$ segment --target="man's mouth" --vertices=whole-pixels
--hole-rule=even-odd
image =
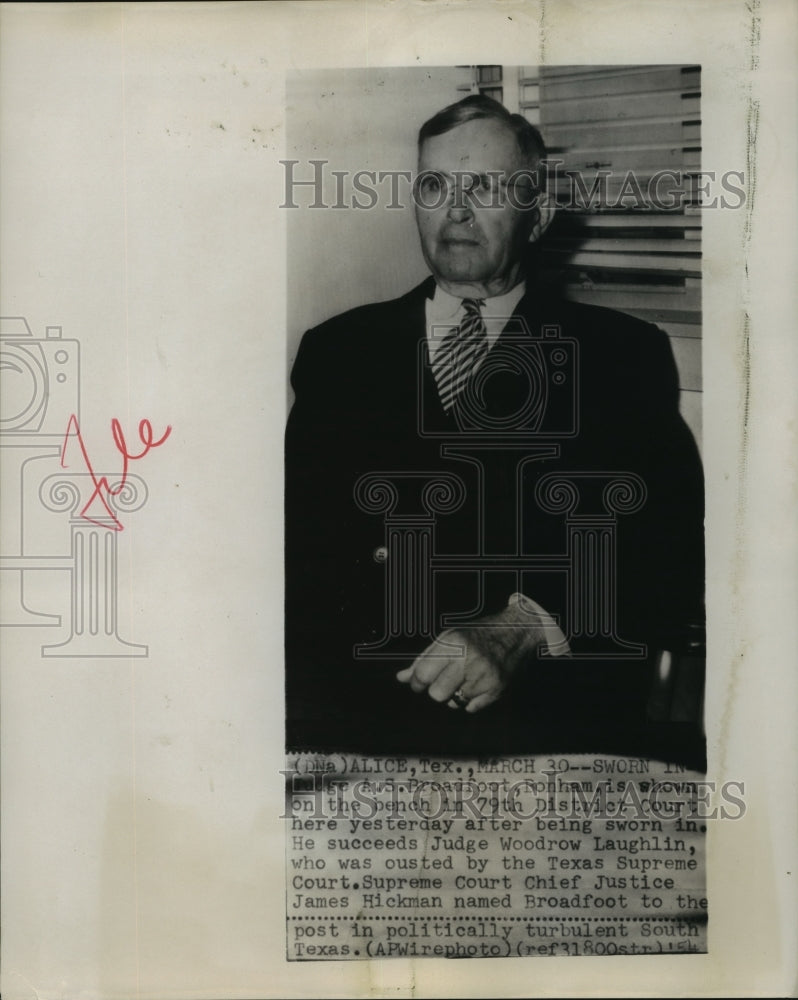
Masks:
[[[453,246],[481,246],[481,241],[473,237],[463,236],[447,236],[442,238],[441,242],[446,245]]]

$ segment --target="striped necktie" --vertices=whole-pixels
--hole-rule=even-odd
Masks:
[[[488,352],[487,329],[480,310],[485,300],[463,299],[464,315],[459,325],[451,329],[443,339],[431,365],[437,384],[444,410],[449,411],[474,370]]]

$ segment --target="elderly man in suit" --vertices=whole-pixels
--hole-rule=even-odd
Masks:
[[[703,505],[701,468],[693,440],[678,413],[678,383],[667,336],[657,328],[617,312],[565,302],[539,279],[535,250],[551,216],[544,193],[544,145],[536,128],[488,98],[472,96],[441,111],[421,127],[414,201],[421,247],[432,276],[401,298],[352,310],[305,333],[291,376],[296,395],[286,436],[286,637],[287,735],[289,747],[445,753],[595,749],[646,750],[646,699],[658,650],[678,647],[687,624],[701,620],[703,585]]]

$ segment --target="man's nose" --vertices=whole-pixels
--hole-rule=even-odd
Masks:
[[[458,222],[470,221],[473,217],[473,207],[468,193],[468,189],[462,185],[453,185],[452,191],[449,202],[448,211],[449,218],[453,221]]]

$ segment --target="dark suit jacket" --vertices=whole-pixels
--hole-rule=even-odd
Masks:
[[[613,311],[566,302],[532,283],[489,357],[493,366],[478,403],[485,420],[443,413],[426,355],[425,304],[435,285],[430,279],[398,300],[360,307],[330,320],[305,334],[291,375],[296,397],[288,422],[286,441],[286,648],[287,740],[290,747],[443,753],[599,749],[646,751],[645,702],[650,680],[651,650],[676,644],[686,622],[700,619],[703,593],[703,501],[701,468],[693,439],[679,415],[677,375],[667,336],[658,328]],[[443,613],[486,614],[505,606],[510,592],[520,589],[558,618],[580,660],[535,660],[520,671],[498,705],[474,715],[453,711],[398,684],[393,676],[429,642],[428,627],[396,635],[373,656],[352,653],[357,644],[379,643],[386,633],[387,598],[404,584],[391,579],[382,492],[371,495],[362,477],[383,472],[396,490],[392,527],[407,530],[406,516],[424,515],[422,485],[443,472],[458,480],[465,491],[459,509],[437,514],[431,546],[436,557],[463,556],[465,567],[436,572],[431,598],[438,628]],[[575,544],[572,530],[605,513],[603,490],[617,472],[644,484],[644,500],[637,511],[617,514],[607,586],[614,594],[616,637],[648,647],[649,657],[615,659],[583,622],[574,638],[568,573],[562,572],[561,559]],[[541,477],[568,472],[582,496],[571,512],[541,503]],[[527,556],[529,569],[519,576],[502,565],[481,573],[485,553]]]

